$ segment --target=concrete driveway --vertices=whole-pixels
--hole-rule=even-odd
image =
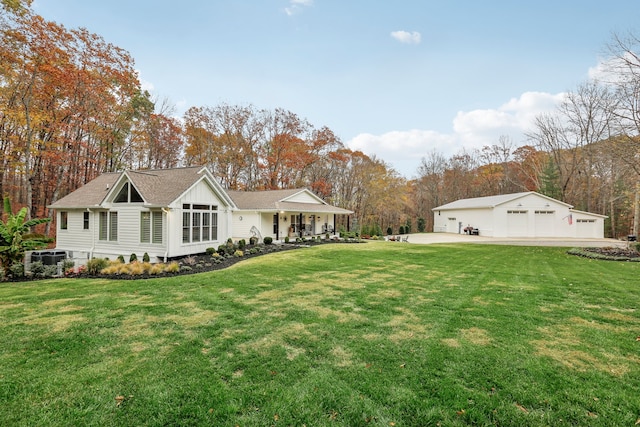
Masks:
[[[408,243],[417,244],[454,243],[470,243],[493,244],[509,245],[532,246],[550,246],[573,247],[627,247],[627,242],[614,239],[583,239],[561,238],[498,238],[483,236],[472,236],[464,234],[444,233],[414,233],[409,235]]]

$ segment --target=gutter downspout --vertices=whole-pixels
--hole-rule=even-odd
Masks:
[[[91,247],[89,251],[89,259],[93,259],[93,254],[95,250],[95,233],[96,229],[95,227],[91,227],[91,237],[92,235],[91,243]],[[95,219],[93,213],[90,208],[86,208],[86,211],[89,212],[90,216],[91,225],[95,225]]]
[[[170,246],[170,234],[169,230],[170,230],[169,224],[170,218],[168,209],[163,207],[164,208],[161,208],[162,212],[166,214],[166,219],[167,217],[166,224],[167,226],[165,227],[167,236],[164,256],[163,258],[163,262],[167,262],[168,255],[168,251]]]

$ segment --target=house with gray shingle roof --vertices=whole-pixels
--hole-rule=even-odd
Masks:
[[[248,192],[226,191],[206,167],[187,167],[170,169],[127,171],[103,174],[50,205],[56,212],[56,249],[63,250],[79,265],[92,258],[107,257],[112,259],[122,254],[127,260],[133,252],[140,258],[147,252],[152,260],[172,258],[205,252],[210,247],[216,248],[230,238],[235,239],[270,236],[276,240],[292,235],[318,235],[335,230],[335,216],[353,212],[329,205],[307,189]]]
[[[208,247],[216,246],[231,236],[232,212],[236,207],[233,201],[206,167],[188,167],[171,169],[130,171],[103,174],[48,207],[56,211],[57,228],[56,233],[56,249],[66,250],[67,256],[81,262],[94,257],[108,257],[112,259],[121,254],[127,259],[134,252],[140,259],[145,252],[153,259],[163,259],[205,252]]]
[[[432,209],[434,216],[434,232],[464,233],[469,232],[486,236],[499,237],[522,237],[531,238],[552,237],[575,238],[604,238],[604,221],[607,216],[576,210],[571,205],[544,195],[532,191],[525,192],[458,200]]]

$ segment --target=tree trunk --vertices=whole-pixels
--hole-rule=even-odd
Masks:
[[[634,236],[638,236],[638,232],[640,223],[640,183],[637,183],[636,185],[634,201],[634,211],[633,228],[632,233]]]

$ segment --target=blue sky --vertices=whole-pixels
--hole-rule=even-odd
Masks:
[[[606,57],[605,46],[614,32],[640,34],[640,0],[460,0],[455,2],[423,0],[199,0],[34,0],[34,11],[69,28],[84,27],[132,54],[144,85],[158,98],[170,100],[179,116],[190,106],[214,106],[220,103],[249,104],[265,109],[283,108],[309,120],[316,127],[329,126],[348,147],[376,156],[408,178],[415,176],[421,158],[434,149],[448,157],[464,149],[497,143],[500,136],[509,136],[516,146],[526,143],[524,135],[536,114],[553,109],[567,90],[575,90]]]

